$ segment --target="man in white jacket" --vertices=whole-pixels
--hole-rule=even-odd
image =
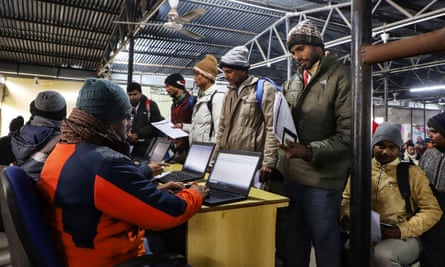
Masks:
[[[208,54],[194,66],[194,80],[196,85],[199,89],[198,98],[193,110],[192,119],[192,123],[179,123],[174,126],[180,128],[189,133],[189,142],[215,142],[215,132],[218,127],[220,113],[225,94],[224,90],[216,88],[215,81],[217,73],[217,59],[212,55]]]

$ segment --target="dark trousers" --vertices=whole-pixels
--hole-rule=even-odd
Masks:
[[[155,254],[174,253],[178,253],[186,257],[186,244],[187,222],[181,225],[174,228],[162,231],[146,231],[146,237],[151,251]]]
[[[285,185],[286,192],[290,199],[287,216],[286,239],[286,253],[284,266],[291,267],[308,267],[310,259],[311,246],[314,247],[317,265],[319,267],[340,267],[341,257],[341,243],[339,223],[341,194],[341,191],[328,190],[324,189],[307,186],[295,183],[289,183]]]
[[[445,217],[443,214],[439,222],[429,230],[422,235],[421,239],[422,241],[423,251],[420,257],[420,263],[422,267],[441,267],[445,266]],[[445,193],[436,190],[432,188],[434,194],[437,199],[442,210],[445,211]]]

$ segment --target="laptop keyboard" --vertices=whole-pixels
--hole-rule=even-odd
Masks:
[[[233,197],[238,195],[225,191],[215,190],[210,190],[208,196],[211,197],[222,199],[232,198]]]
[[[165,183],[169,181],[180,182],[185,182],[195,180],[200,178],[188,173],[182,172],[172,172],[159,179],[161,182]]]

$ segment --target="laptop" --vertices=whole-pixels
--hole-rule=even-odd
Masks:
[[[235,151],[221,150],[218,154],[206,185],[210,190],[208,195],[204,200],[203,204],[210,206],[229,203],[247,199],[254,177],[260,165],[261,153],[259,152],[241,151]]]
[[[151,150],[148,154],[147,158],[151,161],[156,162],[161,162],[164,160],[170,146],[170,142],[166,139],[161,138],[157,138],[156,142],[153,146]]]
[[[209,162],[213,152],[215,145],[214,143],[194,142],[191,145],[184,163],[182,169],[179,171],[173,171],[159,177],[155,177],[155,181],[158,181],[164,183],[171,181],[180,182],[186,182],[203,179],[205,175],[207,168]]]

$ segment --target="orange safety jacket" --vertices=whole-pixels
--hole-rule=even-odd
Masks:
[[[144,253],[143,240],[145,229],[156,230],[162,230],[174,227],[183,223],[200,210],[202,198],[197,191],[189,189],[181,191],[175,194],[159,190],[133,162],[130,158],[107,147],[103,147],[88,143],[78,144],[58,144],[48,158],[41,173],[41,178],[37,185],[38,190],[44,204],[46,216],[49,222],[58,247],[66,266],[111,266]]]

